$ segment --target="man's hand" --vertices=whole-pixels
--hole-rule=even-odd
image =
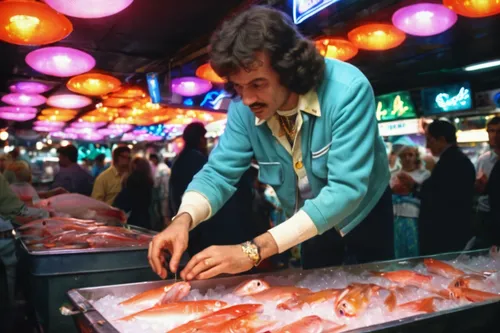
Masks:
[[[189,237],[189,231],[191,223],[191,216],[185,213],[180,215],[163,231],[154,237],[152,241],[149,245],[148,258],[150,265],[155,273],[164,279],[167,277],[167,271],[164,266],[165,261],[164,250],[167,250],[172,256],[169,265],[169,271],[176,272],[182,255],[187,248]]]
[[[484,194],[486,190],[486,188],[488,181],[488,177],[484,174],[482,174],[481,177],[477,178],[475,184],[475,191],[480,194]]]
[[[202,251],[193,257],[181,273],[181,277],[185,280],[200,279],[207,279],[224,273],[235,274],[250,270],[254,266],[254,262],[243,251],[241,245],[232,245],[228,246],[212,246]],[[270,233],[267,232],[257,237],[254,241],[259,248],[259,253],[262,260],[278,253],[278,247],[274,239]]]
[[[231,245],[227,246],[211,246],[200,252],[193,257],[181,273],[181,277],[185,280],[200,279],[207,279],[224,273],[235,274],[250,270],[254,265],[253,261],[243,252],[241,245]]]

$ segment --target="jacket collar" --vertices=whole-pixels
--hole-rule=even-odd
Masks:
[[[298,106],[298,110],[312,115],[317,117],[321,117],[321,111],[318,96],[315,90],[312,90],[304,95],[299,96]],[[260,118],[255,117],[255,126],[259,126],[267,122],[269,120],[258,119]]]

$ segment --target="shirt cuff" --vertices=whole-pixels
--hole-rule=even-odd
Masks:
[[[301,210],[286,221],[268,231],[272,236],[277,244],[279,252],[279,254],[317,235],[318,231],[313,221],[305,211]]]
[[[201,194],[197,192],[193,191],[189,191],[184,194],[182,200],[177,216],[183,213],[188,213],[192,219],[191,230],[195,228],[199,224],[207,219],[211,216],[211,206],[207,198]]]

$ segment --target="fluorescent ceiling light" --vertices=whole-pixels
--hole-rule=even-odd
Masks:
[[[465,67],[464,70],[467,71],[475,71],[489,68],[496,67],[500,66],[500,60],[493,60],[495,61],[490,61],[477,64]]]

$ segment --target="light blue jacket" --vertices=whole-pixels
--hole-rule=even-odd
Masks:
[[[385,146],[379,134],[375,113],[376,108],[373,91],[367,78],[356,68],[350,64],[334,60],[326,59],[325,77],[322,83],[316,90],[322,115],[318,117],[302,111],[303,123],[301,131],[301,145],[303,162],[314,197],[305,201],[302,208],[311,218],[320,234],[334,227],[344,236],[365,218],[377,203],[388,186],[390,176]],[[229,105],[227,126],[218,144],[211,154],[208,162],[194,178],[187,190],[198,192],[207,198],[211,206],[211,214],[217,212],[235,191],[235,185],[243,173],[250,167],[251,160],[254,155],[259,164],[259,180],[270,185],[275,189],[288,217],[294,215],[297,193],[297,179],[292,162],[292,157],[273,135],[267,125],[256,126],[255,117],[249,108],[240,101],[234,101]]]

